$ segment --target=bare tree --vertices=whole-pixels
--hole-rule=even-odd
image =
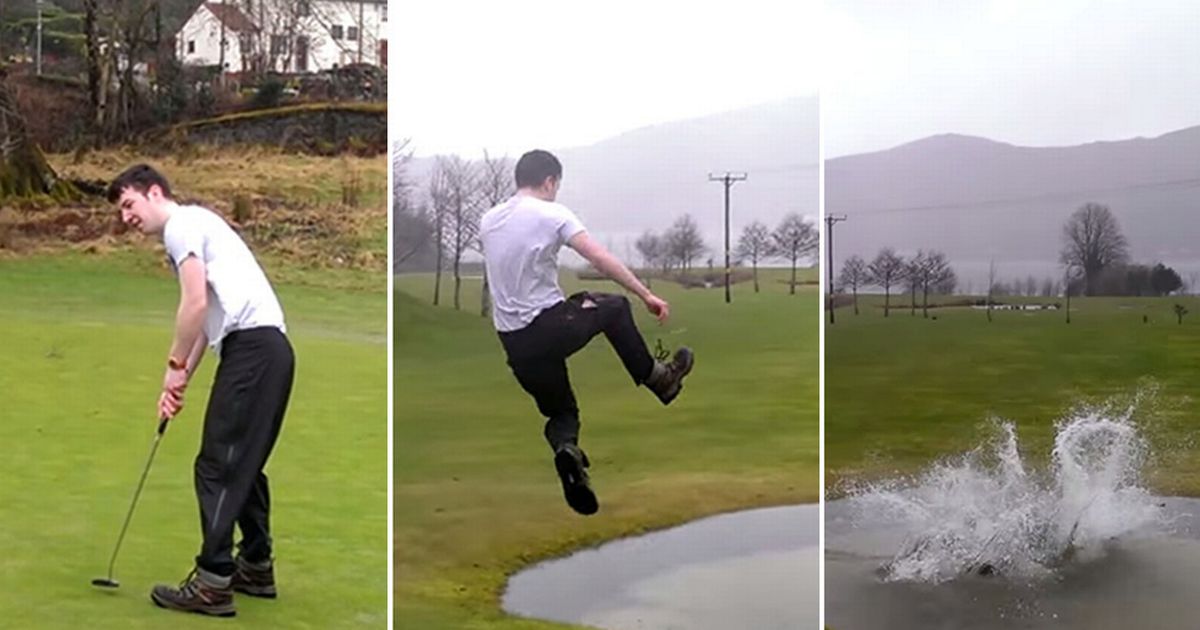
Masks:
[[[428,194],[429,206],[433,216],[434,229],[435,257],[433,306],[439,305],[440,299],[441,278],[445,254],[447,216],[450,206],[447,178],[444,170],[439,162],[435,167],[430,177],[428,185]]]
[[[635,247],[642,259],[644,269],[651,270],[655,268],[659,263],[661,258],[666,256],[664,240],[660,237],[647,229],[635,242]],[[645,278],[648,289],[651,281],[650,271],[646,271]]]
[[[408,139],[394,143],[392,155],[393,185],[393,271],[414,257],[426,252],[433,241],[434,229],[426,214],[414,206],[412,199],[412,184],[407,175],[407,166],[412,156]]]
[[[888,318],[890,310],[890,289],[902,279],[905,265],[904,260],[900,257],[890,248],[883,248],[868,267],[872,283],[885,289],[885,302],[884,315]]]
[[[1122,263],[1128,259],[1128,245],[1111,210],[1106,206],[1094,203],[1086,203],[1072,214],[1064,226],[1062,235],[1063,247],[1060,256],[1060,262],[1078,268],[1082,271],[1085,287],[1085,295],[1094,295],[1102,272],[1110,265]]]
[[[857,295],[859,287],[868,285],[870,277],[866,262],[860,257],[855,255],[844,261],[839,277],[838,284],[844,288],[849,287],[852,293],[853,299],[854,314],[858,316],[859,312],[857,300]]]
[[[685,272],[691,269],[692,261],[707,249],[703,241],[697,224],[690,214],[686,214],[676,220],[668,232],[666,238],[670,256],[680,263],[681,270]]]
[[[478,234],[480,176],[476,165],[457,156],[439,156],[436,163],[434,179],[439,182],[440,198],[433,199],[435,212],[442,217],[445,229],[442,234],[448,252],[454,279],[454,306],[456,310],[461,310],[462,260],[465,253],[473,247]]]
[[[773,248],[776,255],[789,261],[791,267],[790,286],[790,294],[795,294],[797,282],[797,267],[799,260],[810,255],[817,250],[819,242],[819,234],[814,224],[805,220],[798,213],[791,213],[784,217],[772,234],[774,244]]]
[[[902,281],[906,291],[910,293],[910,315],[915,317],[915,313],[917,305],[917,300],[916,296],[923,283],[924,277],[925,254],[923,250],[918,250],[917,254],[912,258],[907,260],[901,271],[900,281]]]
[[[921,265],[921,284],[923,296],[922,306],[923,312],[923,317],[928,318],[928,296],[931,290],[938,291],[944,288],[949,281],[954,278],[954,273],[945,254],[938,251],[932,251],[925,255]]]
[[[497,206],[514,195],[516,191],[515,182],[512,176],[513,165],[507,156],[493,159],[485,149],[480,174],[480,196],[484,208],[489,208]],[[490,290],[486,266],[484,264],[481,297],[481,317],[487,317],[490,312]],[[477,234],[475,240],[475,248],[483,255],[483,249],[481,235]]]
[[[754,289],[757,294],[760,289],[757,271],[758,263],[772,255],[772,240],[769,228],[761,222],[755,221],[745,226],[739,239],[736,251],[738,257],[751,260],[753,274]]]

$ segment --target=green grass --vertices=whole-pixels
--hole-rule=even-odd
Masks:
[[[1200,475],[1194,465],[1200,446],[1196,444],[1197,388],[1200,378],[1200,318],[1191,314],[1178,326],[1172,307],[1180,302],[1194,313],[1200,312],[1197,298],[1092,298],[1072,300],[1072,324],[1066,325],[1064,311],[994,311],[990,325],[984,312],[965,308],[932,309],[936,320],[910,316],[908,309],[892,311],[890,318],[882,317],[882,296],[860,298],[860,316],[847,307],[838,310],[837,324],[827,327],[825,411],[827,486],[835,495],[845,489],[842,482],[915,472],[938,458],[972,449],[982,441],[989,418],[998,417],[1015,422],[1022,447],[1034,461],[1046,462],[1056,422],[1078,405],[1130,398],[1142,392],[1157,392],[1140,408],[1138,416],[1155,452],[1147,480],[1160,492],[1200,495]]]
[[[735,286],[734,304],[724,305],[722,290],[687,290],[660,281],[652,287],[672,304],[672,320],[660,329],[638,304],[637,321],[652,348],[659,337],[667,347],[692,345],[698,360],[681,397],[666,409],[648,392],[635,388],[602,336],[569,361],[583,422],[581,442],[589,455],[602,510],[595,517],[581,518],[566,508],[542,433],[543,418],[509,372],[490,321],[479,317],[479,281],[468,281],[463,288],[464,312],[453,311],[448,291],[439,308],[430,307],[431,275],[398,275],[395,311],[395,627],[418,629],[532,629],[564,626],[506,617],[497,605],[507,575],[532,562],[624,535],[684,522],[703,515],[755,506],[815,501],[818,496],[818,302],[812,286],[788,296],[779,271],[765,272],[762,294],[754,295],[749,284]],[[564,290],[616,290],[615,284],[564,279]]]
[[[0,601],[5,627],[50,628],[207,628],[215,621],[158,610],[147,600],[154,582],[179,582],[191,566],[201,538],[191,475],[216,358],[207,356],[189,391],[187,406],[165,434],[117,563],[118,591],[101,591],[89,585],[92,578],[104,576],[111,550],[151,445],[157,396],[178,293],[176,281],[148,251],[98,256],[67,254],[0,261],[0,440],[8,447],[0,478],[0,577],[4,586]],[[267,471],[272,481],[273,524],[281,598],[273,602],[238,597],[238,619],[221,625],[281,628],[383,628],[387,613],[386,298],[382,276],[373,274],[378,281],[370,291],[364,278],[331,277],[324,282],[278,285],[297,356],[297,375],[288,415]],[[360,288],[329,288],[341,284]]]

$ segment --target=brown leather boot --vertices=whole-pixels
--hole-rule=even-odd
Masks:
[[[154,587],[151,593],[151,600],[160,607],[173,610],[225,617],[231,617],[236,615],[233,598],[233,591],[230,586],[231,578],[218,576],[196,567],[178,587],[159,584]]]

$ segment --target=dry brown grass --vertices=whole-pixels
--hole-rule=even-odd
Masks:
[[[212,148],[194,145],[179,157],[151,158],[127,148],[76,154],[51,155],[47,157],[63,177],[107,181],[132,164],[146,161],[162,171],[171,181],[175,195],[181,202],[201,204],[222,214],[258,251],[306,266],[381,269],[386,266],[386,209],[387,157],[364,158],[348,156],[334,158],[291,154],[268,148]],[[112,207],[100,198],[74,207],[33,207],[5,212],[3,228],[8,249],[92,248],[102,252],[110,240],[154,247],[153,240],[127,236]],[[345,189],[350,177],[356,185],[353,203],[346,203]]]

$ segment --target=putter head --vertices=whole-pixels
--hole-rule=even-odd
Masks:
[[[96,578],[91,581],[92,585],[95,586],[105,588],[112,588],[114,589],[119,587],[119,582],[111,578]]]

